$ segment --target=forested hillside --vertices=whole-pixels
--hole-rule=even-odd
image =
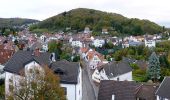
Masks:
[[[38,20],[29,19],[17,18],[0,18],[0,28],[8,27],[19,26],[26,24],[35,23],[33,22],[38,22]]]
[[[148,20],[142,20],[135,18],[130,19],[119,14],[113,13],[104,12],[96,10],[83,8],[77,8],[79,9],[74,9],[67,12],[64,12],[62,13],[47,19],[41,22],[37,25],[35,25],[30,28],[31,30],[38,29],[46,29],[55,31],[58,30],[64,30],[68,27],[71,27],[72,30],[76,30],[80,31],[84,30],[84,27],[87,26],[92,30],[95,32],[101,32],[102,28],[106,28],[110,31],[113,31],[119,33],[135,35],[141,35],[146,33],[151,34],[162,32],[163,28],[157,24]]]

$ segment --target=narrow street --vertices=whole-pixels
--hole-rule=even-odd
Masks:
[[[94,90],[90,82],[88,74],[86,68],[84,68],[82,73],[83,79],[82,77],[83,87],[83,99],[81,100],[96,100],[95,97],[96,99],[95,95]]]
[[[87,65],[83,60],[82,66],[83,64],[82,76],[83,90],[83,96],[82,94],[83,98],[82,100],[96,100],[95,92],[93,87],[89,78],[89,74],[87,70]]]

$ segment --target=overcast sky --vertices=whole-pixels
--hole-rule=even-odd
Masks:
[[[0,0],[1,5],[0,6],[0,17],[5,18],[16,17],[29,18],[34,19],[43,20],[47,18],[58,14],[64,11],[68,11],[72,9],[79,8],[90,8],[104,11],[118,13],[130,18],[134,18],[147,19],[166,26],[170,27],[170,0]]]

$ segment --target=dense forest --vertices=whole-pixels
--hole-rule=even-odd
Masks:
[[[30,30],[41,29],[46,29],[54,31],[63,30],[63,31],[68,28],[70,28],[73,30],[82,31],[87,26],[94,32],[102,32],[100,31],[104,28],[107,28],[111,34],[111,32],[113,32],[126,34],[135,35],[141,35],[146,33],[151,34],[159,33],[165,30],[165,28],[155,23],[148,20],[142,20],[135,18],[130,18],[132,19],[123,16],[119,14],[113,13],[104,12],[96,10],[83,8],[77,8],[79,9],[74,9],[67,12],[64,12],[62,13],[47,19],[34,26],[30,27]]]
[[[37,22],[39,21],[37,20],[30,19],[18,18],[0,18],[0,28],[5,28],[3,27],[7,28],[8,27],[19,26],[32,23]]]

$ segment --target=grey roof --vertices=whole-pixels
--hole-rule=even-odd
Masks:
[[[58,61],[51,64],[50,67],[53,71],[54,69],[54,72],[58,70],[63,72],[63,75],[59,75],[60,77],[60,79],[61,83],[76,84],[77,84],[79,71],[80,68],[79,63],[75,62],[71,62],[64,60],[60,60],[62,61]]]
[[[122,81],[106,80],[102,80],[100,84],[98,96],[98,100],[112,100],[112,95],[116,96],[114,97],[115,99],[113,100],[136,100],[136,98],[139,98],[143,100],[156,100],[155,92],[157,88],[157,85],[155,84],[144,84],[127,81]]]
[[[31,51],[23,51],[19,50],[21,51],[16,52],[12,57],[6,64],[4,68],[4,71],[10,72],[12,73],[19,74],[20,71],[24,68],[25,64],[26,64],[32,61],[35,61],[42,65],[49,65],[50,63],[50,58],[51,54],[49,53],[40,53],[40,55],[38,56],[33,55],[33,52]]]
[[[98,100],[112,100],[112,95],[116,96],[114,97],[115,99],[113,100],[136,100],[136,96],[135,94],[136,90],[140,85],[138,83],[126,81],[120,81],[106,80],[102,80],[100,84],[98,96]]]
[[[110,78],[115,77],[119,75],[121,75],[129,72],[133,70],[132,69],[129,65],[128,63],[124,62],[120,61],[122,62],[120,62],[113,61],[109,63],[102,66],[102,69],[103,67],[105,71],[107,76]]]
[[[143,100],[156,100],[156,98],[155,93],[158,87],[156,84],[150,84],[146,83],[148,84],[141,84],[139,88],[137,89],[136,96],[137,97]]]
[[[131,63],[135,63],[137,61],[135,59],[126,57],[123,57],[123,60],[121,61],[126,62],[130,64]]]
[[[38,48],[41,49],[42,47],[42,43],[39,42],[35,42],[30,48],[30,50],[34,50]]]
[[[161,84],[160,85],[156,93],[156,95],[161,96],[159,97],[170,99],[170,77],[165,77]]]
[[[141,42],[129,41],[129,46],[138,46],[143,44],[143,42]]]

